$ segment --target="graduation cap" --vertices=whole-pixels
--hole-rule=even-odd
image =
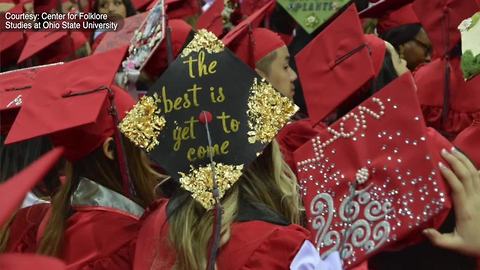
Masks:
[[[326,1],[308,0],[278,0],[277,2],[285,9],[306,32],[310,34],[335,15],[340,9],[352,1],[348,0],[330,0]]]
[[[458,25],[465,19],[472,16],[476,12],[479,10],[479,5],[473,0],[464,0],[460,1],[448,0],[440,0],[436,1],[424,0],[416,0],[413,4],[413,8],[433,45],[433,58],[444,57],[455,47],[460,40],[460,33],[458,30]]]
[[[0,202],[2,206],[0,213],[0,226],[4,225],[5,223],[18,208],[20,206],[28,192],[33,189],[36,184],[41,181],[54,166],[61,157],[63,153],[63,148],[54,148],[54,149],[45,154],[36,161],[20,172],[3,183],[0,184]]]
[[[412,4],[407,4],[395,10],[393,10],[382,16],[378,18],[377,29],[378,33],[381,35],[395,28],[399,27],[403,25],[414,24],[419,24],[420,22],[415,13]]]
[[[165,5],[166,11],[169,19],[186,19],[189,17],[194,16],[201,13],[201,9],[200,2],[196,0],[166,0]],[[152,4],[146,9],[149,10],[152,8]]]
[[[0,66],[4,67],[16,64],[26,40],[25,34],[21,31],[3,31],[3,28],[0,34],[0,40],[3,42],[0,42]],[[20,3],[8,10],[8,12],[13,13],[23,13],[23,3]],[[2,18],[2,24],[4,19]]]
[[[234,26],[231,21],[231,17],[232,15],[238,7],[239,3],[233,0],[223,1],[225,0],[215,0],[208,10],[201,14],[197,21],[196,28],[199,29],[205,29],[213,33],[218,37],[220,37],[223,35],[224,29],[230,29]]]
[[[127,195],[132,191],[121,138],[116,126],[118,122],[133,105],[134,101],[126,91],[112,84],[116,72],[126,51],[126,47],[83,58],[60,66],[56,66],[40,71],[31,89],[30,99],[35,101],[23,105],[6,139],[5,144],[13,143],[48,134],[55,146],[65,146],[65,157],[69,160],[74,162],[85,157],[99,147],[109,136],[114,136],[124,188]]]
[[[36,77],[39,70],[47,68],[53,65],[63,64],[61,63],[56,63],[56,64],[32,67],[30,68],[13,70],[5,73],[0,73],[0,124],[1,122],[0,130],[0,134],[6,135],[10,129],[22,104],[27,97],[32,87],[32,85]]]
[[[106,32],[105,35],[94,51],[94,55],[95,54],[107,51],[116,48],[130,45],[130,41],[131,41],[136,29],[141,25],[145,18],[148,14],[148,12],[143,12],[126,18],[124,19],[123,26],[119,31],[113,32]]]
[[[74,56],[76,51],[87,42],[86,36],[79,32],[55,31],[47,32],[41,31],[39,32],[32,32],[28,33],[27,40],[18,60],[19,64],[34,56],[38,56],[42,64],[58,62]]]
[[[365,34],[364,37],[369,48],[370,56],[371,56],[374,69],[375,73],[376,78],[379,74],[382,68],[384,63],[385,55],[387,48],[384,40],[375,35],[371,34]]]
[[[473,124],[465,129],[459,134],[457,136],[453,142],[454,145],[469,157],[470,160],[475,164],[477,168],[480,168],[480,152],[478,151],[480,148],[480,121],[473,121]]]
[[[372,78],[375,74],[373,67],[371,58],[355,6],[352,4],[295,56],[295,59],[300,80],[304,93],[308,111],[312,124],[314,125],[322,120],[339,105]],[[329,94],[321,94],[323,90]]]
[[[416,95],[415,83],[410,73],[405,73],[324,130],[294,153],[298,169],[298,175],[308,223],[307,227],[311,232],[311,240],[319,250],[321,255],[325,256],[334,251],[339,251],[346,269],[354,267],[378,252],[388,247],[401,248],[400,242],[408,237],[419,234],[423,229],[440,224],[446,217],[451,207],[448,186],[442,179],[438,166],[441,148],[450,149],[451,144],[432,129],[426,128]]]
[[[480,31],[480,25],[478,21],[480,17],[480,12],[476,12],[472,17],[465,20],[459,25],[459,29],[461,33],[462,55],[461,65],[464,76],[466,80],[470,79],[479,74],[480,72]]]
[[[122,84],[127,85],[127,83],[134,84],[138,78],[140,71],[164,38],[165,36],[165,19],[166,21],[164,0],[159,0],[149,12],[138,29],[136,30],[130,43],[129,54],[122,64],[124,75]]]
[[[286,97],[281,96],[271,85],[264,81],[251,69],[234,56],[214,34],[204,30],[200,30],[177,58],[152,87],[147,96],[142,97],[135,107],[130,111],[120,125],[120,129],[125,136],[148,152],[153,160],[162,165],[173,178],[179,180],[183,188],[190,192],[194,198],[207,210],[211,209],[216,205],[213,183],[218,183],[218,200],[224,195],[228,188],[235,183],[242,174],[242,170],[260,154],[265,146],[273,140],[278,131],[296,111],[296,106]]]
[[[143,70],[150,76],[155,77],[162,73],[175,58],[180,54],[181,50],[185,47],[188,42],[193,36],[193,32],[192,27],[183,20],[177,19],[172,19],[167,21],[167,37],[157,46],[152,55],[149,59],[145,65]]]
[[[222,42],[240,58],[244,63],[248,64],[251,68],[255,68],[256,63],[265,56],[277,49],[283,46],[286,46],[281,37],[276,33],[265,28],[260,28],[258,27],[261,23],[269,10],[273,6],[274,2],[268,2],[268,3],[260,9],[245,19],[241,22],[223,37]]]
[[[115,126],[109,113],[109,95],[114,95],[114,101],[121,119],[123,113],[131,108],[134,102],[123,89],[112,87],[112,82],[116,72],[125,53],[126,47],[87,57],[61,65],[53,66],[48,69],[39,71],[30,91],[29,99],[37,101],[24,103],[6,139],[6,144],[17,142],[44,135],[51,135],[55,144],[66,147],[64,156],[73,161],[83,158],[99,146],[105,138],[112,136]],[[112,94],[105,89],[111,87]]]

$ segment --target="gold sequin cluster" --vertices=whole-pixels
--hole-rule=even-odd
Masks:
[[[289,120],[296,112],[299,108],[288,98],[283,96],[278,92],[268,83],[264,79],[258,84],[256,77],[250,91],[250,96],[248,102],[248,109],[247,113],[248,117],[248,125],[250,129],[248,132],[248,141],[255,144],[258,140],[262,143],[267,143],[271,142],[278,132]]]
[[[213,208],[215,204],[215,202],[212,191],[213,191],[213,176],[211,166],[212,165],[208,164],[205,166],[195,169],[191,166],[190,172],[187,174],[179,172],[181,176],[180,181],[182,187],[191,193],[192,197],[200,203],[205,209],[209,210]],[[221,199],[225,193],[239,178],[242,175],[243,165],[227,165],[220,163],[214,163],[215,169],[216,179],[219,191],[219,198]]]
[[[219,53],[223,51],[225,47],[223,43],[212,33],[204,29],[200,29],[195,35],[193,39],[186,47],[181,54],[182,57],[186,57],[193,52],[198,52],[203,49],[207,51],[210,54],[215,53]]]
[[[159,144],[157,138],[164,127],[166,122],[164,117],[158,115],[159,113],[157,103],[159,97],[143,96],[131,111],[130,110],[119,125],[120,131],[136,145],[144,149],[148,152],[152,150],[155,146]]]

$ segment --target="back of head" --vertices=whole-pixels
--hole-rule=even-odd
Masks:
[[[223,245],[229,241],[231,225],[238,217],[240,204],[245,203],[260,205],[264,206],[283,218],[289,223],[300,223],[300,201],[295,176],[288,166],[283,160],[277,143],[273,141],[255,161],[251,163],[237,182],[225,195],[222,201],[223,210],[221,230],[222,239],[219,244]],[[169,204],[169,234],[170,242],[177,252],[175,269],[205,269],[207,264],[207,253],[214,217],[212,210],[206,211],[196,200],[181,191]]]

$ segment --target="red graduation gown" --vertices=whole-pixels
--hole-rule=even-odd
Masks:
[[[442,117],[444,97],[445,71],[445,61],[441,59],[437,59],[430,63],[423,66],[416,71],[414,75],[418,90],[418,95],[426,123],[441,132],[447,132],[451,134],[450,139],[454,139],[456,135],[476,121],[480,121],[480,76],[475,77],[469,81],[465,81],[460,67],[460,58],[455,58],[449,61],[451,66],[449,111],[446,122],[442,124]]]
[[[137,234],[140,227],[139,216],[124,210],[108,206],[73,206],[74,213],[67,219],[67,228],[65,232],[61,258],[67,265],[67,270],[83,269],[106,269],[111,270],[132,269],[132,262]],[[11,226],[11,232],[7,251],[12,252],[30,253],[36,251],[50,214],[49,210],[50,204],[41,204],[19,210]]]
[[[242,269],[290,269],[290,265],[298,251],[304,242],[309,236],[308,231],[297,225],[282,226],[262,221],[253,220],[244,222],[236,222],[232,224],[230,240],[221,248],[217,260],[217,269],[227,269],[231,270]],[[167,269],[171,269],[175,262],[175,252],[172,247],[168,244],[168,226],[166,208],[168,200],[160,200],[156,206],[147,216],[141,228],[137,242],[137,246],[135,254],[134,270],[148,270],[153,269],[158,270]]]

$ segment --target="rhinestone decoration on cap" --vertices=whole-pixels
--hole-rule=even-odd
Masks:
[[[384,246],[391,244],[430,225],[433,217],[448,210],[450,206],[446,187],[436,166],[435,160],[439,160],[439,153],[430,152],[423,122],[419,121],[421,112],[416,99],[414,89],[395,89],[382,90],[346,115],[296,151],[295,158],[297,162],[298,176],[308,221],[307,227],[312,233],[311,241],[315,244],[323,258],[334,251],[339,251],[345,267],[350,268],[360,263]]]

